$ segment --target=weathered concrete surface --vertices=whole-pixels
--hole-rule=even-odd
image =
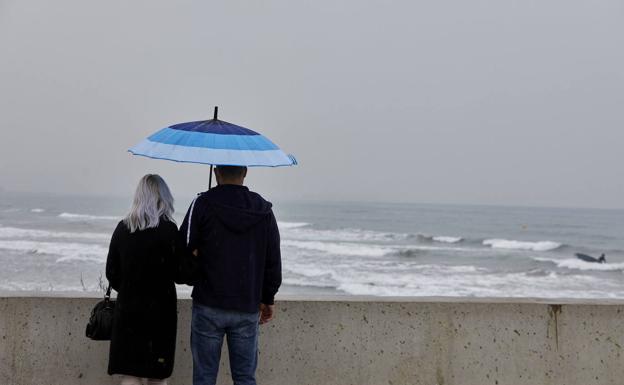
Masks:
[[[276,320],[261,329],[259,384],[369,384],[484,385],[562,384],[570,385],[607,384],[624,385],[624,359],[622,355],[624,344],[624,302],[613,301],[596,304],[585,304],[568,301],[558,303],[519,301],[448,299],[375,299],[366,300],[281,300]],[[106,375],[108,343],[91,341],[84,337],[84,327],[89,313],[98,298],[4,297],[0,299],[0,384],[115,384],[117,380]],[[191,362],[189,343],[190,300],[180,300],[177,360],[170,384],[191,384]],[[231,383],[225,362],[220,375],[220,384]]]

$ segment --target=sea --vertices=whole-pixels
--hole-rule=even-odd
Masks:
[[[347,202],[275,202],[274,209],[280,229],[283,270],[283,283],[280,293],[315,297],[326,295],[492,297],[569,298],[624,298],[624,210],[513,207],[491,206]],[[0,291],[99,292],[106,284],[104,273],[109,241],[113,230],[130,206],[130,198],[13,193],[1,192],[0,201]],[[574,253],[584,253],[596,257],[606,253],[607,264],[591,263],[576,258]],[[176,201],[176,219],[180,224],[191,198]],[[181,284],[178,289],[180,296],[189,296],[191,288]]]

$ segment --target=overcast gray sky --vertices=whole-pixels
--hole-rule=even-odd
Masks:
[[[213,105],[219,105],[221,119],[261,131],[302,163],[294,168],[251,170],[249,184],[272,199],[318,199],[602,207],[624,207],[624,3],[620,0],[508,1],[504,0],[394,1],[88,1],[0,0],[0,186],[6,190],[130,195],[139,177],[148,171],[163,174],[176,195],[187,196],[206,187],[208,167],[134,157],[125,150],[156,130],[174,123],[211,118]]]

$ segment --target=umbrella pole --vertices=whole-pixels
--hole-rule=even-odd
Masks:
[[[213,165],[210,165],[210,169],[209,184],[209,190],[211,189],[212,179],[213,169]]]
[[[210,169],[209,184],[209,190],[211,189],[212,181],[213,169],[213,165],[210,165]],[[218,106],[215,106],[214,109],[214,115],[213,119],[216,120],[217,120],[218,112]]]

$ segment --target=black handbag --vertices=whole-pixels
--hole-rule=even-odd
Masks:
[[[93,340],[101,341],[110,340],[112,331],[115,302],[116,301],[110,298],[111,288],[109,284],[103,300],[96,304],[91,313],[86,329],[86,336]]]

